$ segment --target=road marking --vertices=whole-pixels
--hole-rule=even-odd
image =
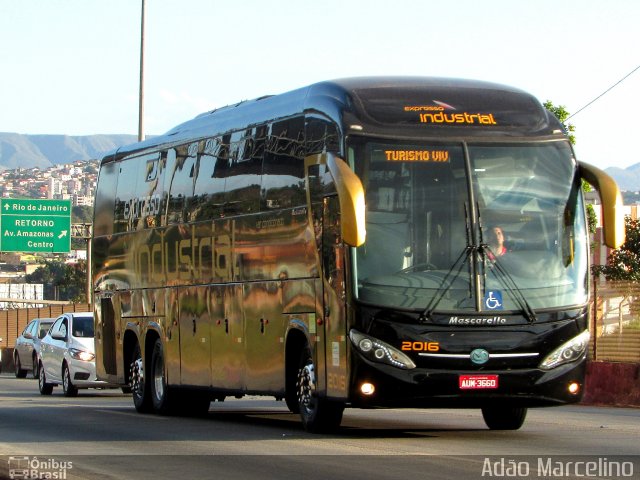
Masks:
[[[126,412],[114,410],[102,409],[96,409],[97,412],[107,413],[121,415],[131,417],[142,418],[162,420],[165,421],[171,419],[168,417],[157,415],[144,415],[144,416],[139,413],[135,412]]]

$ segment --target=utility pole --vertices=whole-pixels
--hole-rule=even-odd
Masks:
[[[145,32],[145,0],[141,0],[142,7],[141,14],[141,32],[140,55],[140,71],[139,94],[139,114],[138,137],[138,141],[144,140],[144,54]]]

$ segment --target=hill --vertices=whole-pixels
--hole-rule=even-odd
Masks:
[[[612,167],[605,169],[605,172],[614,178],[622,191],[640,191],[640,162],[624,169],[616,167]]]
[[[138,136],[125,134],[107,135],[73,136],[61,135],[34,135],[0,132],[0,170],[37,167],[44,168],[59,164],[67,164],[79,160],[100,159],[105,153],[118,147],[136,142]],[[640,162],[625,169],[614,167],[610,167],[604,170],[614,178],[623,191],[640,191]]]
[[[99,159],[108,151],[127,144],[137,142],[137,135],[101,135],[79,136],[55,135],[34,135],[0,132],[0,170],[22,168],[30,168],[35,167],[46,168],[53,165],[71,163],[77,160],[84,160]]]

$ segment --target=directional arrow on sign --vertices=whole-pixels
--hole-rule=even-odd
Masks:
[[[63,230],[59,236],[57,237],[60,239],[67,236],[68,231],[67,230]]]

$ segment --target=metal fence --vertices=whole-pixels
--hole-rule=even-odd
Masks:
[[[592,323],[592,338],[591,359],[598,361],[640,363],[640,283],[605,281],[597,278],[593,280],[594,296]]]
[[[62,305],[50,305],[45,307],[35,308],[28,308],[0,310],[0,349],[7,348],[14,348],[15,342],[31,319],[38,318],[55,318],[63,313],[74,312],[92,311],[92,306],[89,304],[66,304]]]

